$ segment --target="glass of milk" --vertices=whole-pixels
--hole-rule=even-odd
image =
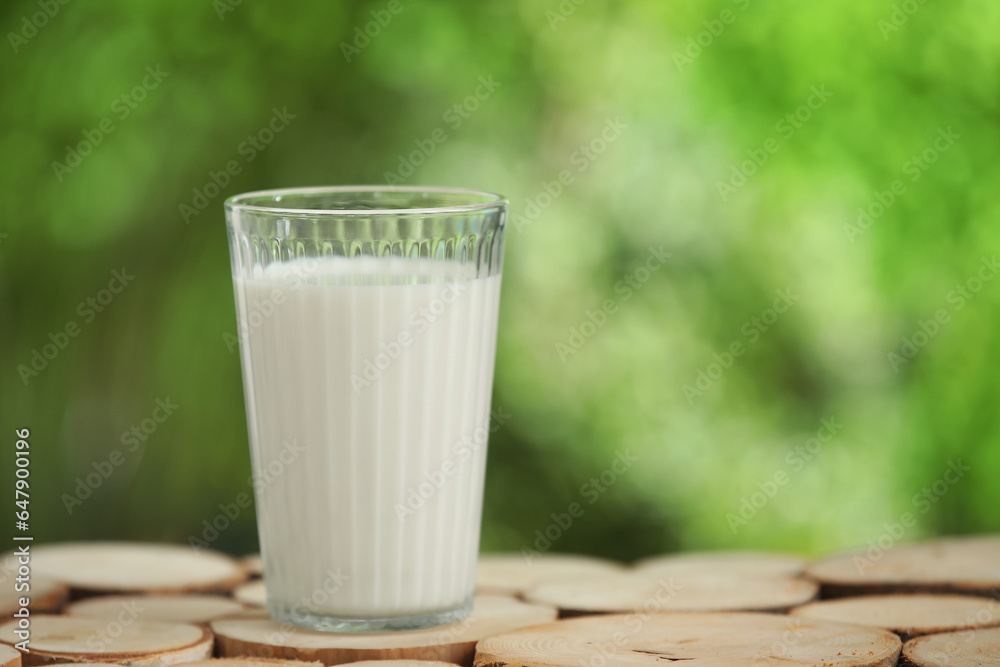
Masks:
[[[507,202],[497,194],[459,189],[379,186],[303,188],[246,193],[227,200],[226,207],[257,515],[270,615],[277,620],[318,630],[347,631],[427,627],[463,619],[471,611],[481,518]]]

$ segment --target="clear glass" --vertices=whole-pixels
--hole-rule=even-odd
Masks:
[[[318,630],[351,631],[429,627],[462,619],[471,612],[481,518],[507,202],[496,194],[456,189],[405,187],[324,187],[255,192],[230,198],[225,204],[232,267],[258,523],[270,614],[277,620]]]

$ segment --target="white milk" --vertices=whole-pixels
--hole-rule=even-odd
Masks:
[[[329,258],[273,264],[253,279],[235,279],[241,326],[241,349],[261,543],[270,608],[286,615],[315,615],[348,618],[392,618],[451,610],[466,603],[473,589],[480,525],[501,276],[475,279],[475,268],[454,262],[397,259]]]

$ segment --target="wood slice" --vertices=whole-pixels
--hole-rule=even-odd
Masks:
[[[244,556],[240,561],[249,574],[254,577],[263,577],[263,566],[262,559],[260,554],[251,554]]]
[[[8,617],[20,607],[19,598],[26,597],[30,599],[28,607],[31,611],[42,613],[58,613],[68,598],[69,592],[68,587],[32,574],[29,582],[30,590],[25,592],[19,592],[14,589],[15,579],[0,589],[0,616]]]
[[[808,619],[796,619],[770,614],[734,613],[669,613],[665,614],[623,614],[576,618],[487,638],[478,644],[475,665],[479,667],[537,667],[660,666],[677,663],[686,667],[713,667],[778,665],[782,666],[869,667],[895,665],[901,646],[900,639],[887,631]]]
[[[133,618],[109,619],[99,617],[38,615],[31,618],[30,652],[22,654],[22,663],[26,666],[85,661],[118,663],[142,667],[158,667],[210,657],[213,645],[213,635],[206,627],[197,625],[141,621]],[[12,645],[20,640],[15,636],[16,620],[0,626],[0,641]]]
[[[186,663],[184,667],[321,667],[321,663],[317,662],[305,662],[293,660],[287,660],[263,658],[217,658]]]
[[[903,660],[900,664],[915,667],[995,667],[1000,664],[1000,628],[938,634],[917,638],[906,643],[903,649]]]
[[[75,597],[98,593],[167,593],[226,592],[246,579],[246,571],[235,559],[219,553],[176,545],[117,542],[94,542],[90,543],[60,543],[36,546],[33,550],[31,563],[34,573],[69,585]]]
[[[351,663],[351,667],[455,667],[457,663],[449,663],[437,661],[407,660],[375,660],[373,661],[362,661]]]
[[[651,572],[667,576],[703,575],[766,576],[798,576],[803,573],[808,563],[806,559],[793,555],[751,551],[716,551],[714,552],[697,552],[674,554],[645,559],[635,564],[635,570],[645,573]]]
[[[487,594],[519,596],[530,589],[543,584],[564,580],[585,579],[594,576],[623,571],[625,566],[613,561],[575,554],[559,554],[545,553],[528,557],[519,553],[503,553],[501,554],[484,554],[479,557],[477,568],[476,591],[481,594]]]
[[[988,595],[1000,586],[1000,536],[946,539],[919,543],[895,544],[886,539],[884,548],[873,542],[868,549],[838,555],[822,560],[807,568],[807,574],[821,582],[821,596],[825,598],[884,593],[911,593],[916,592]]]
[[[814,618],[876,627],[891,631],[901,636],[903,640],[922,635],[950,631],[1000,626],[1000,602],[972,596],[911,594],[899,595],[865,596],[856,598],[844,598],[814,602],[792,610],[791,616]]]
[[[558,607],[562,617],[601,613],[617,613],[641,610],[649,612],[672,611],[763,611],[780,612],[813,600],[819,589],[815,582],[793,577],[749,577],[694,575],[683,577],[658,578],[636,574],[615,574],[592,578],[588,580],[548,584],[528,591],[525,596],[526,601]]]
[[[243,604],[258,607],[265,607],[267,603],[266,596],[266,588],[263,580],[254,580],[241,585],[234,589],[233,594],[234,599]]]
[[[203,623],[244,611],[244,606],[226,597],[209,595],[180,595],[122,596],[114,595],[87,598],[71,604],[66,609],[64,613],[75,616],[83,615],[116,618],[123,613],[149,621]]]
[[[0,644],[0,667],[21,667],[21,652],[5,644]]]
[[[217,658],[186,663],[183,667],[321,667],[323,663],[263,658]],[[454,663],[448,663],[432,661],[404,660],[392,660],[390,661],[364,661],[351,663],[351,667],[456,667]],[[72,667],[79,667],[77,664]]]
[[[435,628],[384,633],[356,633],[342,634],[319,632],[297,628],[266,618],[221,619],[210,624],[216,635],[219,654],[227,657],[244,656],[276,657],[322,662],[326,665],[335,665],[363,660],[437,660],[465,665],[472,665],[476,642],[488,636],[519,628],[551,622],[556,616],[556,609],[525,603],[505,596],[476,596],[474,612],[465,620]]]

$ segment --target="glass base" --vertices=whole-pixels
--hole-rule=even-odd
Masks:
[[[269,605],[269,612],[274,620],[308,629],[327,632],[348,633],[424,629],[460,621],[468,617],[473,610],[473,597],[471,596],[458,607],[447,610],[423,614],[392,617],[364,618],[349,618],[297,612],[280,607]]]

